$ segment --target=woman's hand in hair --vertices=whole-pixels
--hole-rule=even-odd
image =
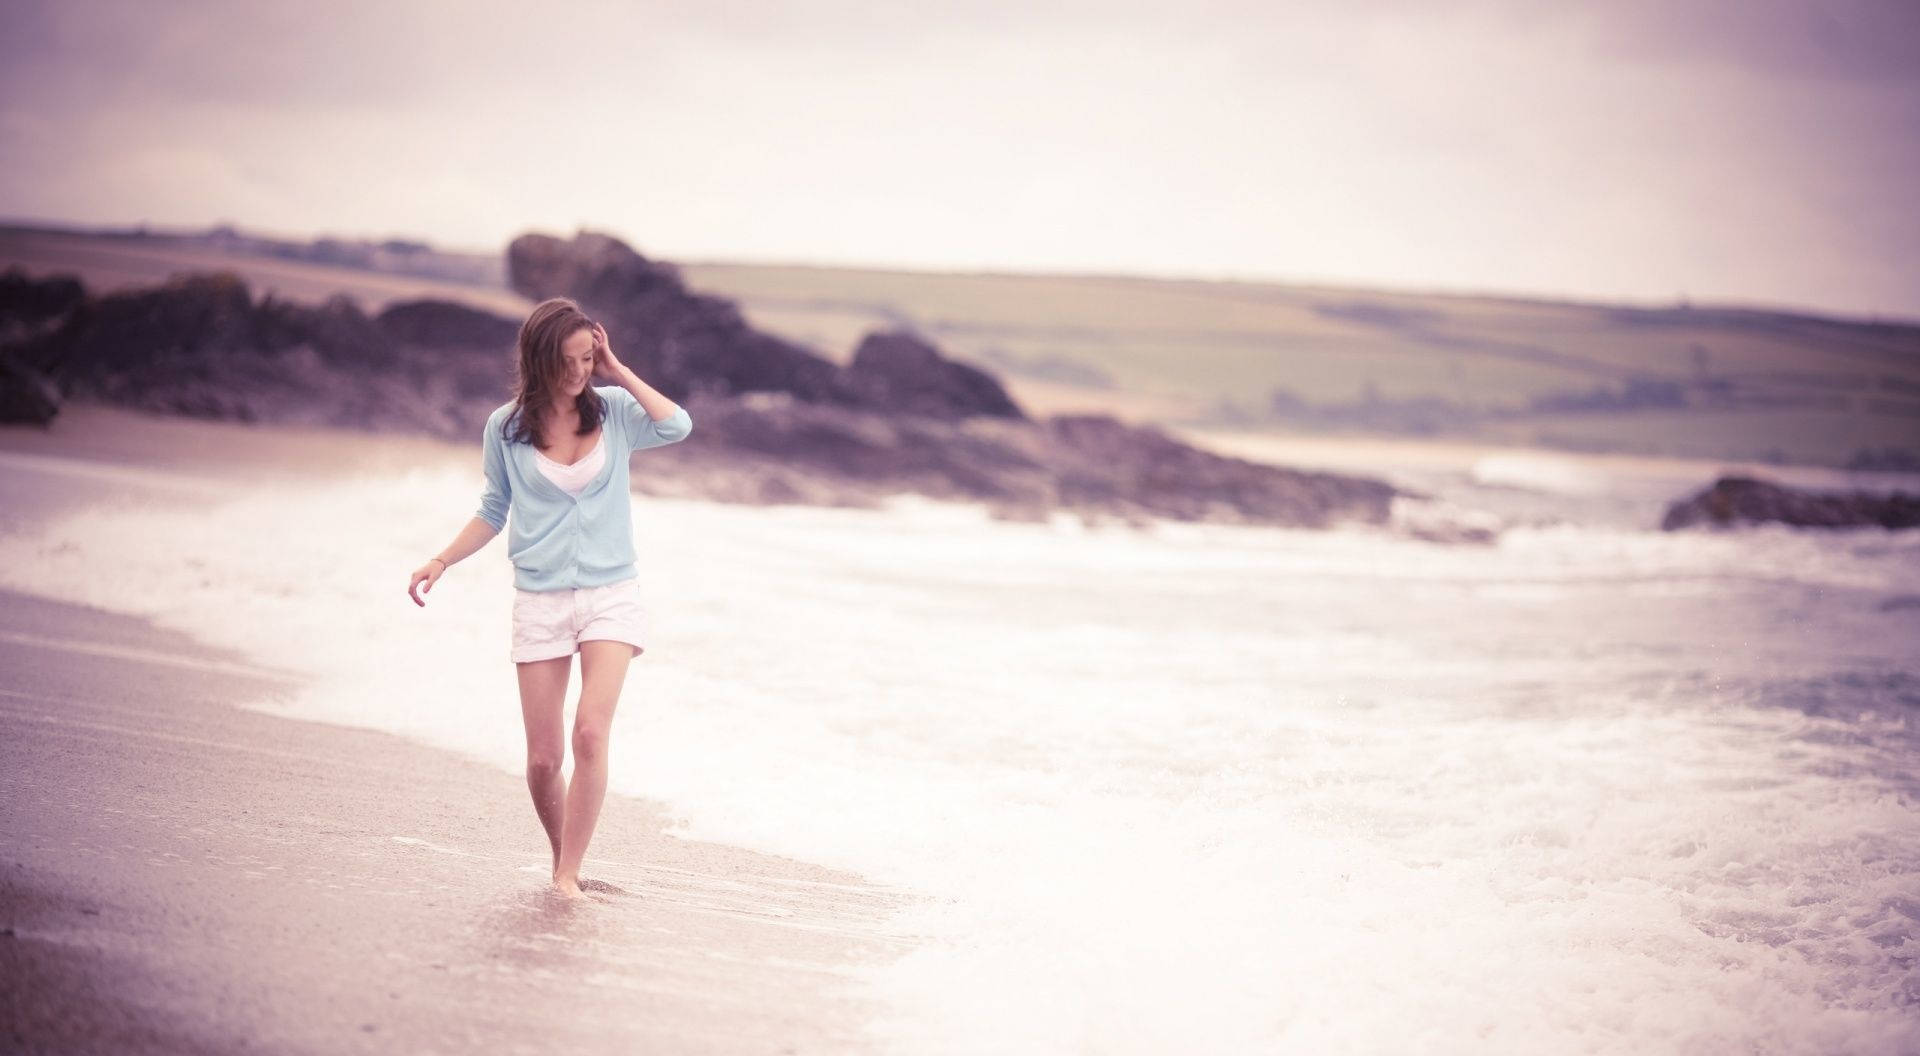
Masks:
[[[596,322],[591,326],[595,337],[594,356],[594,369],[631,394],[641,409],[655,422],[664,421],[675,416],[680,410],[677,404],[654,389],[618,361],[611,350],[605,329]]]
[[[596,322],[591,326],[595,337],[593,369],[596,375],[617,383],[621,381],[623,366],[611,350],[609,339],[603,326]]]

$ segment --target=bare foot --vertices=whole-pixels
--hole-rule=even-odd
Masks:
[[[581,889],[577,877],[569,876],[563,876],[556,874],[552,879],[553,886],[557,893],[573,899],[584,899],[588,897]]]

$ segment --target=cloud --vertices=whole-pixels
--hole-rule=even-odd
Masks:
[[[1920,85],[1920,5],[1907,0],[1715,0],[1624,0],[1580,8],[1592,17],[1608,57],[1685,65],[1723,64],[1760,76],[1893,82],[1910,90]]]
[[[1539,4],[1508,0],[1151,4],[1140,2],[575,5],[536,15],[523,5],[352,1],[324,7],[214,2],[175,6],[83,0],[18,7],[0,44],[0,199],[8,213],[108,222],[195,223],[223,219],[280,230],[412,234],[451,244],[493,245],[530,226],[612,228],[658,256],[1252,276],[1656,299],[1678,294],[1920,314],[1920,224],[1908,185],[1920,162],[1911,5],[1848,1],[1822,9],[1770,0]]]

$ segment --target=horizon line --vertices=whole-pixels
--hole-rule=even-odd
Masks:
[[[1670,300],[1623,299],[1605,300],[1589,295],[1458,287],[1370,284],[1349,280],[1226,274],[1068,270],[1029,270],[1009,265],[978,267],[880,262],[839,262],[758,257],[688,258],[654,256],[641,252],[627,235],[580,225],[570,237],[591,232],[618,239],[646,259],[681,267],[783,268],[959,277],[1051,278],[1152,283],[1257,286],[1285,289],[1506,302],[1576,308],[1621,308],[1648,311],[1743,312],[1870,326],[1920,327],[1920,314],[1857,313],[1798,303],[1717,299],[1701,301],[1682,294]],[[133,221],[120,224],[8,215],[0,217],[0,228],[24,229],[47,233],[104,236],[196,236],[227,227],[242,237],[310,244],[323,239],[367,243],[394,241],[418,243],[433,252],[473,256],[504,255],[505,247],[495,250],[449,244],[414,235],[345,235],[323,231],[296,233],[243,226],[239,221],[220,219],[200,226]],[[532,228],[521,234],[548,234]]]

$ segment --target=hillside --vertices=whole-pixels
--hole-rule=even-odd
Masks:
[[[1842,465],[1866,452],[1902,451],[1920,465],[1920,326],[1853,322],[1784,313],[1687,307],[1653,308],[1253,284],[1104,277],[920,274],[844,269],[683,264],[690,283],[739,300],[755,324],[831,352],[879,320],[920,329],[954,355],[992,366],[1030,403],[1057,408],[1105,407],[1199,427],[1451,437],[1579,450]]]
[[[1040,413],[1096,411],[1199,429],[1442,437],[1591,451],[1819,464],[1920,465],[1920,326],[1838,320],[1791,313],[1681,306],[1656,308],[1280,285],[1095,276],[918,273],[819,267],[681,263],[688,287],[737,301],[751,325],[844,363],[870,330],[916,329],[951,354],[1000,373],[1016,400]],[[343,291],[374,312],[396,300],[433,296],[512,315],[527,306],[483,254],[449,254],[410,243],[275,243],[232,233],[135,237],[16,228],[0,228],[0,267],[78,274],[92,289],[151,283],[179,270],[233,267],[261,291],[313,301]]]

